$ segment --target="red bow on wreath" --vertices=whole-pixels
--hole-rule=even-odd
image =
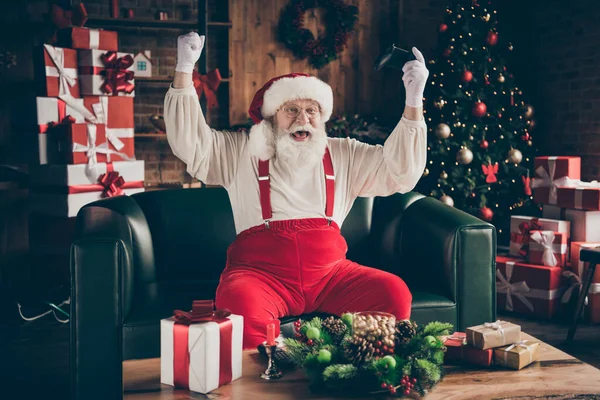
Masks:
[[[126,69],[132,66],[134,62],[133,57],[129,54],[119,58],[116,51],[109,51],[101,56],[103,62],[106,67],[104,72],[105,80],[101,87],[102,91],[110,95],[113,95],[119,92],[132,93],[135,87],[133,83],[127,82],[134,78],[134,72]]]
[[[214,302],[210,300],[195,300],[193,303],[191,312],[187,312],[180,310],[174,310],[174,318],[177,324],[179,323],[188,325],[192,323],[215,321],[223,320],[232,313],[227,309],[214,310]]]
[[[116,171],[110,171],[103,174],[98,178],[99,183],[105,188],[103,192],[103,197],[110,197],[122,195],[124,194],[122,187],[125,183],[124,178]]]
[[[492,183],[497,182],[497,179],[495,175],[498,173],[498,163],[496,162],[495,164],[491,165],[483,165],[482,163],[482,170],[483,172],[486,176],[486,183]]]
[[[196,71],[193,72],[193,81],[199,100],[204,92],[205,97],[206,97],[208,109],[214,109],[219,108],[219,105],[216,93],[222,79],[218,68],[208,72],[206,75],[202,75]]]
[[[84,26],[87,21],[88,14],[84,5],[80,3],[72,9],[68,10],[65,9],[56,4],[53,4],[51,9],[50,16],[52,23],[59,29],[63,29],[72,26],[76,26],[80,27]]]

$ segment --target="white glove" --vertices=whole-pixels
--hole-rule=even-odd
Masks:
[[[403,67],[403,80],[406,92],[406,105],[413,107],[423,107],[423,98],[425,86],[429,75],[429,72],[426,66],[424,58],[421,52],[414,46],[412,50],[417,60],[407,62]]]
[[[200,36],[195,32],[191,32],[189,33],[178,37],[177,48],[177,63],[175,69],[177,71],[187,73],[193,73],[194,67],[200,56],[205,42],[205,35]]]

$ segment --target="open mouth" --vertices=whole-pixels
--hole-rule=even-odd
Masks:
[[[297,141],[303,141],[307,140],[310,135],[310,132],[306,131],[297,131],[295,132],[294,132],[290,135]]]

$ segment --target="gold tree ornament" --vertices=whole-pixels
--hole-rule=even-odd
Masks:
[[[450,136],[451,130],[449,126],[445,123],[441,123],[436,127],[435,134],[438,139],[446,139]]]
[[[430,172],[428,168],[425,168],[424,173],[423,171],[423,176],[428,176]]]
[[[497,79],[498,79],[498,82],[503,83],[505,82],[505,78],[504,75],[500,74]]]
[[[447,175],[446,171],[442,171],[440,174],[440,178],[444,180],[446,180],[448,177],[448,173]]]
[[[522,162],[523,156],[520,150],[516,149],[512,149],[508,151],[507,157],[510,162],[514,164],[518,164]]]
[[[531,118],[534,114],[534,109],[531,105],[527,105],[526,108],[525,117],[527,118]]]
[[[456,160],[459,164],[466,165],[470,164],[472,161],[474,156],[471,150],[465,147],[458,151],[456,158]]]
[[[448,205],[452,207],[454,206],[454,201],[451,197],[447,195],[442,195],[440,199],[441,202]]]

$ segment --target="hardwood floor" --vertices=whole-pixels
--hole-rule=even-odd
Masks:
[[[0,329],[0,398],[25,400],[32,399],[68,399],[68,354],[69,324],[59,324],[51,315],[32,322],[23,322],[13,319]],[[580,324],[572,345],[568,346],[564,343],[568,329],[567,323],[533,321],[506,315],[498,315],[499,318],[520,324],[524,331],[573,356],[600,369],[600,325],[593,325]]]

